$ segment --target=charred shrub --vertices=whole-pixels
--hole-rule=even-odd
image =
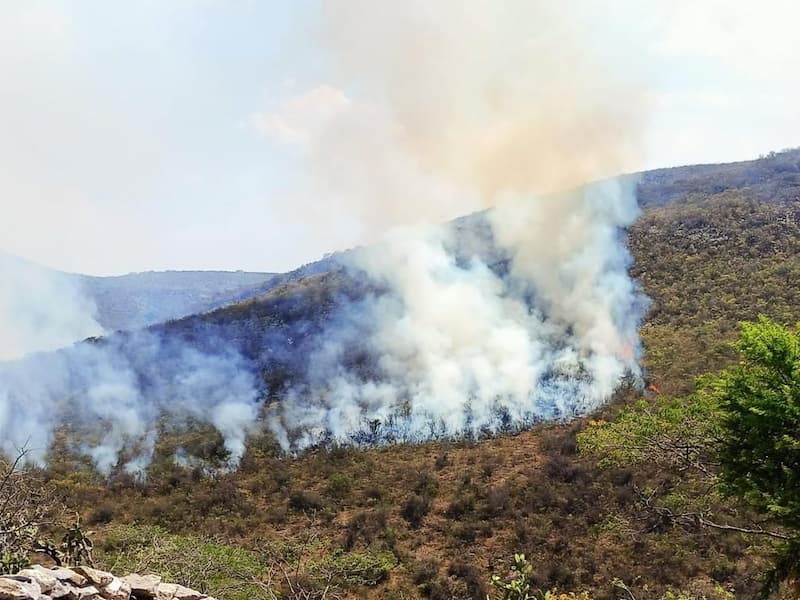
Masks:
[[[324,501],[320,495],[314,492],[303,490],[299,490],[291,493],[289,497],[289,507],[293,510],[297,511],[310,512],[322,510],[325,506]]]
[[[412,581],[423,596],[433,600],[450,600],[451,596],[448,589],[447,583],[439,576],[440,566],[439,562],[431,560],[422,561],[414,563],[411,569],[411,577]]]
[[[417,480],[413,491],[418,495],[428,498],[433,498],[436,494],[438,490],[438,483],[436,478],[433,474],[426,470],[418,472]]]
[[[115,508],[109,504],[105,504],[92,510],[87,520],[87,524],[91,525],[104,524],[110,523],[113,519],[115,515]]]
[[[450,464],[449,455],[447,451],[443,451],[437,455],[434,465],[436,470],[441,470]]]
[[[511,495],[510,491],[507,485],[492,486],[487,490],[485,500],[485,507],[484,512],[487,517],[496,517],[501,515],[507,511],[510,505]]]
[[[431,502],[430,498],[416,494],[412,494],[403,504],[401,508],[401,516],[408,522],[411,527],[416,528],[420,527],[425,517],[431,509]]]
[[[411,575],[413,583],[418,586],[423,586],[437,579],[439,574],[440,566],[438,562],[431,560],[428,560],[414,563],[411,569]]]
[[[464,496],[466,497],[458,498],[450,503],[445,512],[446,516],[451,519],[459,520],[470,514],[474,511],[475,505],[474,497],[470,496]]]
[[[367,546],[371,545],[386,529],[388,516],[386,510],[374,510],[362,511],[355,514],[349,521],[346,528],[346,535],[344,545],[345,549],[349,551],[360,541]]]
[[[463,582],[468,597],[478,599],[486,598],[488,590],[484,582],[484,577],[481,571],[473,564],[464,560],[457,559],[448,566],[448,575],[457,578]]]
[[[568,589],[576,584],[574,569],[560,561],[551,564],[547,575],[548,585],[551,587],[555,587],[563,589]]]
[[[576,483],[587,479],[587,474],[585,469],[581,463],[575,458],[561,454],[557,454],[549,457],[544,466],[544,472],[546,476],[552,480],[567,483]]]
[[[384,495],[383,491],[379,488],[374,486],[366,489],[364,493],[365,498],[368,503],[377,503],[382,500]]]

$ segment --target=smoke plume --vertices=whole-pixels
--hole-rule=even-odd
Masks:
[[[341,313],[312,357],[304,382],[293,387],[273,411],[270,426],[284,447],[298,449],[323,441],[351,442],[418,441],[432,437],[477,436],[524,427],[543,419],[568,419],[592,410],[607,400],[627,377],[638,377],[640,348],[637,331],[646,302],[626,272],[632,261],[624,246],[624,229],[639,213],[631,181],[606,180],[571,193],[537,201],[507,201],[482,218],[488,220],[492,238],[469,248],[456,250],[465,232],[438,226],[416,226],[392,231],[380,244],[355,252],[346,263],[352,271],[365,273],[382,290],[357,302],[342,304]],[[479,217],[467,226],[479,228]]]
[[[608,399],[626,376],[638,374],[638,326],[645,303],[627,272],[631,260],[624,243],[624,228],[634,220],[638,210],[632,181],[600,180],[633,164],[639,150],[639,127],[645,108],[636,89],[604,54],[594,31],[600,23],[587,4],[584,21],[546,2],[419,2],[401,3],[328,1],[319,34],[332,53],[339,88],[327,85],[298,94],[255,122],[264,135],[298,147],[311,175],[308,212],[319,210],[318,201],[355,217],[365,241],[401,224],[376,245],[348,257],[348,267],[381,283],[383,292],[349,307],[312,358],[306,382],[291,389],[271,425],[285,447],[301,447],[322,439],[350,440],[363,435],[415,440],[437,435],[471,435],[528,424],[543,418],[563,419],[589,411]],[[459,250],[453,229],[434,225],[438,221],[487,206],[488,234],[474,233],[478,246]]]

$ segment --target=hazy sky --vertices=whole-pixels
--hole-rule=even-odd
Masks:
[[[308,185],[307,141],[336,111],[365,99],[378,108],[382,102],[351,76],[344,81],[325,41],[325,0],[146,0],[109,2],[105,0],[0,0],[0,249],[61,269],[99,274],[158,269],[206,269],[285,270],[364,239],[361,219],[374,218],[327,204],[325,189]],[[796,35],[800,4],[793,1],[679,0],[672,2],[574,0],[558,4],[560,24],[581,19],[609,77],[625,79],[641,126],[642,149],[631,166],[636,169],[750,158],[769,151],[800,145],[800,47]],[[507,35],[547,36],[546,23],[523,22]],[[379,223],[413,218],[400,211]],[[542,73],[541,85],[547,88],[549,73]],[[455,217],[458,202],[446,204]],[[336,143],[324,146],[335,155]],[[347,129],[338,131],[349,144]],[[561,52],[558,42],[548,51]]]

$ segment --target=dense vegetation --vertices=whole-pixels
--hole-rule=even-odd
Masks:
[[[105,566],[146,564],[227,598],[270,597],[258,582],[268,581],[286,597],[321,597],[323,589],[340,596],[384,598],[486,598],[492,573],[510,575],[514,554],[524,552],[530,561],[530,588],[590,593],[592,598],[731,598],[757,593],[780,538],[748,532],[760,528],[757,509],[706,486],[707,440],[716,436],[707,414],[715,409],[693,397],[696,376],[724,368],[734,362],[738,322],[764,314],[780,323],[800,322],[800,152],[794,151],[743,164],[661,171],[646,175],[641,188],[644,212],[629,233],[636,276],[653,302],[642,332],[648,377],[664,394],[659,398],[643,398],[639,390],[625,390],[600,414],[566,425],[544,425],[515,436],[372,449],[318,448],[297,457],[283,457],[267,434],[253,439],[237,473],[218,470],[224,458],[220,437],[211,429],[163,427],[155,459],[143,481],[120,472],[105,482],[62,440],[52,450],[48,480],[96,531],[96,559]],[[340,278],[335,272],[286,283],[267,296],[204,317],[205,327],[234,323],[241,335],[284,314],[276,328],[304,327],[307,332],[331,305]],[[657,426],[689,436],[694,445],[675,454],[608,454],[608,444]],[[186,548],[215,557],[205,562],[231,566],[227,573],[185,573],[168,558],[185,555]],[[177,466],[173,458],[179,445],[201,460],[190,466]],[[171,328],[192,330],[196,320],[170,324]],[[308,296],[308,303],[287,302],[298,293]],[[737,523],[735,529],[713,526]]]
[[[716,375],[708,375],[698,380],[698,391],[688,397],[673,400],[641,401],[622,409],[613,422],[592,421],[577,437],[582,453],[598,457],[600,467],[639,467],[644,464],[657,465],[661,472],[671,475],[657,486],[644,486],[637,489],[641,501],[662,525],[707,528],[776,540],[772,566],[764,573],[760,595],[766,597],[775,592],[787,597],[786,581],[796,581],[800,573],[800,415],[800,327],[790,330],[762,316],[757,322],[743,322],[735,347],[739,360]]]

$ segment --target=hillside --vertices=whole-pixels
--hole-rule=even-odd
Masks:
[[[776,201],[796,200],[800,195],[800,172],[798,172],[798,160],[800,160],[800,148],[771,153],[753,160],[732,163],[685,166],[653,170],[638,174],[640,178],[638,193],[640,205],[644,208],[668,204],[686,199],[689,195],[712,195],[731,190],[740,190],[746,193],[748,197],[759,200]]]
[[[643,173],[638,190],[644,212],[629,232],[629,246],[634,258],[632,273],[653,303],[641,332],[647,345],[653,336],[659,338],[674,336],[675,354],[664,355],[657,349],[647,350],[645,364],[655,379],[664,380],[668,391],[684,392],[691,387],[700,364],[687,371],[687,361],[702,354],[701,365],[709,358],[704,343],[720,346],[734,334],[737,322],[765,313],[785,323],[795,319],[800,301],[800,290],[790,282],[799,280],[797,257],[800,246],[800,149],[757,160],[731,164],[681,167]],[[355,301],[374,288],[362,280],[353,280],[353,274],[332,261],[313,264],[313,277],[302,271],[242,302],[162,326],[165,333],[185,337],[196,344],[205,335],[233,342],[264,373],[270,396],[299,377],[325,323],[332,319],[341,300]],[[454,221],[453,225],[459,245],[455,254],[464,257],[476,252],[497,269],[504,269],[504,257],[495,255],[481,214]],[[668,376],[668,368],[684,369],[682,376]],[[693,344],[687,355],[682,344]],[[770,190],[777,190],[774,197],[765,197]],[[269,357],[260,351],[269,346]]]
[[[119,471],[108,482],[96,475],[59,435],[51,456],[50,479],[97,530],[102,561],[132,560],[157,537],[161,548],[196,546],[200,534],[219,556],[232,556],[231,544],[249,549],[248,574],[280,564],[295,565],[309,589],[333,583],[348,597],[396,598],[484,598],[490,572],[507,573],[509,556],[521,551],[532,557],[536,586],[589,591],[599,599],[622,597],[610,584],[615,577],[630,583],[639,599],[660,599],[667,588],[719,599],[718,585],[745,596],[757,588],[755,576],[763,567],[770,543],[741,535],[654,521],[642,507],[638,489],[663,486],[674,475],[649,467],[604,469],[576,452],[575,436],[590,420],[580,419],[568,425],[542,425],[530,431],[485,440],[442,442],[365,449],[320,447],[294,458],[281,453],[268,433],[252,437],[239,471],[224,474],[211,468],[225,458],[220,436],[208,428],[164,423],[145,482]],[[635,261],[632,272],[653,302],[642,332],[648,376],[667,395],[684,394],[692,390],[694,376],[726,365],[733,357],[726,343],[734,338],[736,322],[764,313],[782,322],[800,321],[800,198],[796,195],[800,168],[800,152],[794,151],[746,163],[674,169],[644,174],[640,191],[644,212],[628,234]],[[283,283],[242,303],[159,326],[159,330],[192,341],[225,339],[259,367],[268,399],[275,399],[301,368],[321,326],[333,313],[342,295],[358,298],[368,284],[335,269]],[[593,418],[613,419],[618,408],[641,396],[636,390],[622,390],[613,404]],[[180,447],[207,462],[176,466],[173,456]],[[257,597],[244,575],[230,598]],[[168,551],[149,563],[167,570]],[[140,533],[142,523],[162,528]],[[138,522],[140,534],[124,526]]]

